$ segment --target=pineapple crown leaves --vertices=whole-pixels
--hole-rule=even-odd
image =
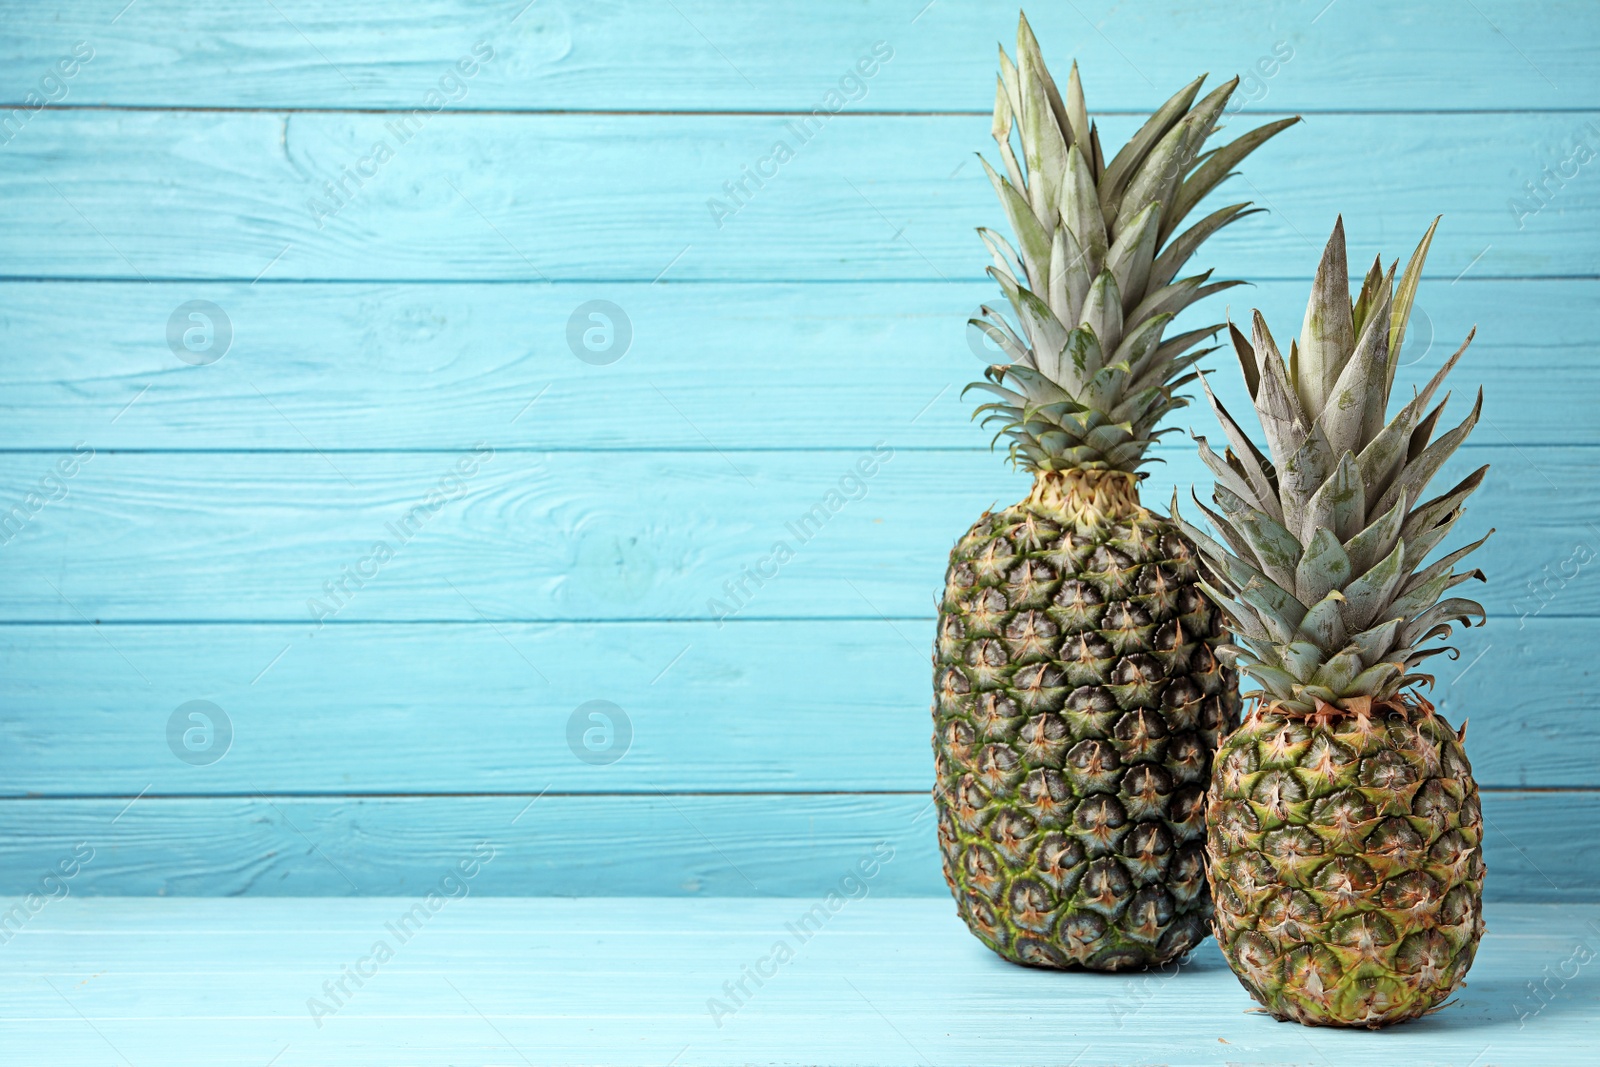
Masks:
[[[1010,442],[1010,459],[1034,470],[1101,469],[1137,472],[1165,414],[1189,402],[1176,391],[1197,378],[1189,369],[1208,351],[1191,350],[1222,327],[1194,330],[1165,341],[1161,334],[1172,318],[1192,303],[1241,282],[1210,280],[1210,271],[1178,280],[1176,275],[1208,236],[1255,211],[1248,203],[1228,204],[1179,231],[1190,211],[1250,152],[1299,118],[1270,122],[1221,147],[1203,150],[1239,80],[1232,79],[1200,98],[1203,75],[1170,98],[1107,163],[1095,124],[1089,121],[1076,65],[1072,66],[1064,95],[1046,68],[1030,25],[1020,17],[1015,62],[1001,49],[992,131],[1004,174],[981,158],[1018,245],[987,228],[978,231],[994,262],[988,270],[1007,298],[1011,316],[986,304],[971,322],[992,339],[1010,361],[987,368],[984,380],[970,385],[997,398],[973,412]]]
[[[1428,482],[1471,432],[1481,412],[1482,392],[1463,422],[1434,438],[1448,395],[1428,406],[1471,340],[1473,334],[1391,420],[1384,419],[1422,269],[1438,220],[1429,228],[1396,285],[1397,262],[1385,272],[1376,260],[1353,301],[1350,296],[1342,218],[1338,220],[1320,263],[1302,328],[1286,362],[1259,312],[1254,313],[1251,338],[1230,323],[1227,328],[1267,445],[1264,453],[1202,382],[1228,443],[1221,457],[1197,434],[1200,457],[1215,475],[1212,510],[1195,500],[1221,541],[1180,518],[1175,494],[1172,515],[1198,547],[1207,572],[1202,586],[1230,618],[1238,643],[1220,651],[1282,706],[1304,714],[1364,696],[1378,703],[1432,677],[1416,671],[1426,658],[1455,649],[1419,646],[1485,614],[1480,604],[1443,594],[1482,571],[1452,569],[1489,536],[1422,566],[1464,512],[1461,504],[1482,482],[1488,466],[1478,468],[1440,496],[1423,498]]]

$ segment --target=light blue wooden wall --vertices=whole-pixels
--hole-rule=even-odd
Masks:
[[[77,892],[156,894],[412,893],[487,839],[499,849],[479,891],[546,894],[811,894],[830,884],[877,840],[895,843],[881,893],[943,894],[934,859],[927,707],[932,606],[949,543],[985,506],[1023,491],[970,422],[958,388],[978,370],[962,322],[990,292],[973,226],[999,221],[972,151],[986,144],[996,40],[1011,37],[1015,9],[957,0],[737,5],[708,2],[192,2],[0,4],[0,98],[24,109],[31,91],[54,102],[13,118],[0,157],[0,505],[40,505],[0,549],[0,891],[22,893],[80,841],[95,851],[71,884]],[[1450,716],[1472,720],[1467,744],[1486,794],[1491,895],[1528,899],[1600,899],[1592,826],[1600,816],[1600,734],[1592,652],[1600,641],[1599,368],[1600,133],[1599,12],[1590,2],[1164,2],[1040,5],[1033,20],[1051,61],[1077,60],[1111,141],[1196,71],[1256,71],[1233,129],[1289,112],[1305,114],[1217,196],[1270,207],[1210,244],[1219,272],[1259,282],[1229,296],[1293,330],[1322,239],[1343,210],[1355,259],[1406,254],[1434,214],[1445,216],[1422,290],[1414,375],[1428,374],[1474,322],[1479,340],[1456,376],[1457,395],[1486,386],[1485,419],[1457,465],[1494,464],[1467,524],[1500,530],[1481,555],[1491,619],[1442,670],[1437,695]],[[876,447],[893,454],[736,616],[718,625],[707,604]],[[443,484],[450,499],[320,628],[307,608],[398,519]],[[221,761],[184,763],[168,744],[168,720],[194,699],[223,708],[234,734]],[[619,362],[582,362],[567,341],[574,310],[599,299],[623,308],[633,336]],[[575,708],[613,701],[632,725],[626,756],[610,764],[580,761],[567,738]],[[169,319],[192,300],[222,308],[232,336],[217,363],[182,362],[168,342]],[[893,54],[804,145],[788,124],[821,103],[875,46]],[[781,138],[795,154],[729,218],[707,207]],[[1176,444],[1149,483],[1157,502],[1202,473]],[[369,171],[336,211],[324,187],[358,166]],[[442,103],[402,145],[392,124]]]

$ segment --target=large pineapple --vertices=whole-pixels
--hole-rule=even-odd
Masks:
[[[1421,647],[1484,612],[1474,601],[1440,596],[1480,572],[1451,569],[1482,540],[1422,565],[1463,513],[1462,503],[1485,476],[1482,467],[1441,495],[1423,499],[1428,481],[1474,428],[1482,397],[1461,424],[1434,439],[1444,402],[1428,407],[1466,343],[1389,422],[1384,416],[1432,228],[1398,283],[1375,262],[1352,305],[1341,221],[1323,254],[1299,342],[1291,345],[1287,367],[1260,314],[1254,316],[1253,342],[1230,330],[1268,447],[1265,456],[1213,396],[1212,405],[1232,447],[1220,458],[1199,439],[1202,455],[1216,475],[1215,512],[1205,511],[1224,544],[1185,524],[1203,556],[1208,592],[1227,615],[1239,643],[1219,652],[1261,687],[1253,711],[1218,754],[1207,821],[1218,939],[1230,964],[1248,991],[1276,1017],[1309,1024],[1376,1027],[1416,1017],[1438,1006],[1463,980],[1481,934],[1482,816],[1461,738],[1417,692],[1424,660],[1450,648]]]
[[[1168,521],[1139,505],[1138,472],[1162,416],[1185,402],[1174,390],[1193,379],[1194,345],[1217,328],[1161,339],[1167,323],[1181,308],[1232,283],[1209,283],[1207,274],[1172,280],[1205,237],[1247,212],[1248,204],[1226,206],[1179,233],[1183,218],[1247,153],[1295,119],[1275,122],[1202,154],[1236,80],[1195,102],[1203,77],[1173,96],[1107,164],[1087,115],[1075,66],[1063,97],[1048,74],[1025,18],[1019,25],[1016,65],[1002,52],[993,130],[1007,176],[986,166],[1020,246],[1020,254],[992,231],[980,230],[1020,329],[991,307],[975,320],[1013,361],[988,368],[982,387],[1000,398],[979,408],[1011,440],[1011,457],[1037,476],[1032,493],[1015,507],[981,517],[952,551],[934,655],[936,796],[944,871],[963,917],[977,936],[1006,959],[1029,964],[1118,970],[1177,958],[1205,936],[1210,912],[1203,868],[1204,796],[1214,749],[1239,712],[1235,679],[1212,652],[1222,637],[1219,618],[1198,588],[1194,550]]]

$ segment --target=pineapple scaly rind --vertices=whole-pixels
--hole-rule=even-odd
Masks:
[[[1008,960],[1032,965],[1117,970],[1180,958],[1207,934],[1211,913],[1204,871],[1204,806],[1212,753],[1239,715],[1236,678],[1217,656],[1221,619],[1198,586],[1195,549],[1167,519],[1139,505],[1137,481],[1162,418],[1177,407],[1216,326],[1164,337],[1170,321],[1191,304],[1236,283],[1178,274],[1208,236],[1253,212],[1248,204],[1230,204],[1182,229],[1183,217],[1242,157],[1288,123],[1270,124],[1207,156],[1202,150],[1237,81],[1200,96],[1201,77],[1169,100],[1107,164],[1074,66],[1063,90],[1051,78],[1024,17],[1019,24],[1016,63],[1002,53],[992,126],[1001,167],[983,164],[1010,225],[1012,241],[980,228],[1005,305],[985,305],[971,321],[1001,348],[1007,358],[969,387],[989,395],[973,414],[1007,443],[1010,459],[1035,473],[1034,489],[1024,502],[981,517],[951,552],[935,648],[935,798],[944,871],[962,917],[977,936]]]

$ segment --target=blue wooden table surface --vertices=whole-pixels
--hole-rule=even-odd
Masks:
[[[5,1063],[314,1067],[318,1065],[670,1065],[807,1064],[966,1067],[973,1064],[1363,1067],[1591,1066],[1600,1014],[1600,906],[1491,904],[1488,932],[1466,986],[1434,1015],[1384,1032],[1315,1029],[1277,1022],[1258,1012],[1209,940],[1182,967],[1132,974],[1067,973],[1018,967],[998,959],[968,934],[948,900],[879,898],[863,897],[768,899],[494,899],[444,894],[432,911],[423,898],[235,900],[71,899],[49,905],[1,949],[12,962],[0,976],[0,1032]]]

